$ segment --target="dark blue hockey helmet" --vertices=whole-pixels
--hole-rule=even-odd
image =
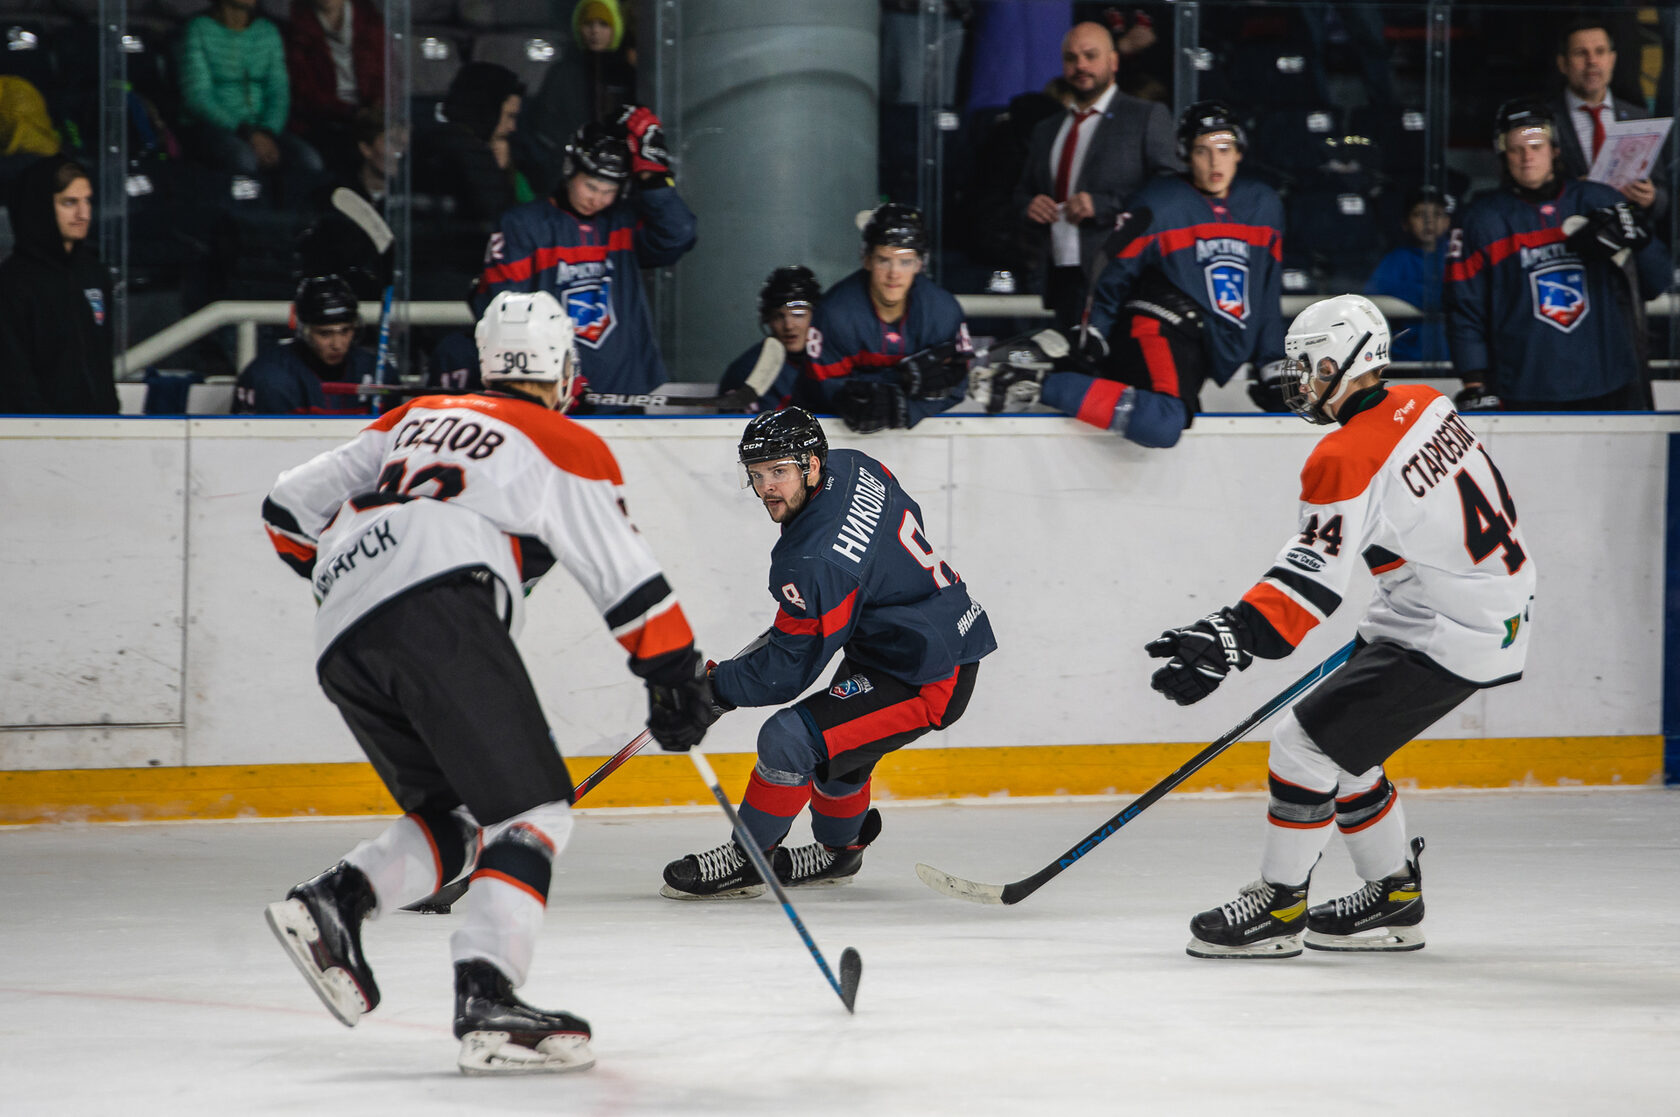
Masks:
[[[1177,128],[1177,154],[1180,160],[1188,161],[1195,140],[1198,136],[1219,132],[1228,132],[1233,135],[1239,152],[1245,154],[1247,145],[1246,133],[1231,109],[1224,101],[1206,100],[1193,103],[1180,116]]]

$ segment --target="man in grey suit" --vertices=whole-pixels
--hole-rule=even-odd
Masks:
[[[1014,193],[1016,207],[1040,241],[1046,269],[1044,300],[1063,329],[1077,325],[1083,309],[1090,267],[1129,196],[1156,174],[1180,172],[1185,168],[1176,155],[1173,119],[1165,106],[1119,93],[1114,83],[1120,59],[1108,29],[1090,21],[1071,28],[1062,45],[1063,76],[1074,96],[1068,110],[1039,123],[1030,137],[1028,158]]]
[[[1650,113],[1641,105],[1615,97],[1610,89],[1617,57],[1610,30],[1604,23],[1584,18],[1567,25],[1558,41],[1557,66],[1565,81],[1565,90],[1551,101],[1555,137],[1559,149],[1558,172],[1561,177],[1582,178],[1588,173],[1604,137],[1604,125],[1612,121],[1649,118]],[[1666,162],[1670,148],[1666,143],[1650,178],[1629,184],[1620,191],[1654,220],[1660,220],[1668,212],[1669,196]]]

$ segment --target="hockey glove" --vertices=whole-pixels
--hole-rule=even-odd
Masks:
[[[1109,355],[1109,345],[1102,333],[1094,329],[1076,327],[1072,329],[1057,329],[1053,331],[1062,335],[1068,351],[1066,362],[1071,369],[1089,375],[1100,375],[1099,371]]]
[[[1502,400],[1482,383],[1468,378],[1464,388],[1454,396],[1454,407],[1461,412],[1470,411],[1490,411],[1503,409]]]
[[[1289,408],[1285,402],[1285,384],[1292,374],[1287,371],[1287,361],[1276,360],[1251,370],[1247,384],[1247,391],[1251,399],[1260,410],[1273,413],[1289,412]]]
[[[909,427],[908,401],[903,391],[895,384],[878,381],[849,381],[841,386],[832,402],[833,409],[853,432],[863,434],[894,428]]]
[[[969,396],[988,413],[994,414],[1007,410],[1024,410],[1039,402],[1043,381],[1053,367],[1049,364],[1018,364],[1011,362],[996,367],[976,366],[970,373]]]
[[[665,142],[662,123],[650,109],[634,105],[625,107],[618,121],[626,128],[632,159],[632,173],[638,174],[668,175],[670,168],[670,158]]]
[[[711,685],[711,670],[715,665],[705,661],[696,650],[692,655],[692,674],[675,673],[677,681],[671,682],[671,675],[663,675],[664,682],[651,677],[647,681],[649,712],[647,727],[662,749],[668,752],[685,752],[700,744],[710,726],[731,707],[716,698]]]
[[[943,354],[936,351],[926,351],[907,357],[895,366],[903,392],[911,398],[923,400],[940,400],[950,394],[953,388],[967,380],[968,364],[966,356],[959,354]]]
[[[1191,705],[1212,693],[1232,669],[1244,670],[1253,660],[1246,646],[1247,627],[1227,608],[1184,627],[1167,631],[1144,647],[1150,657],[1168,659],[1169,663],[1152,674],[1151,687],[1181,705]]]
[[[1623,251],[1636,252],[1648,245],[1652,236],[1637,211],[1626,201],[1596,209],[1583,216],[1571,216],[1565,220],[1566,247],[1582,259],[1614,259]]]

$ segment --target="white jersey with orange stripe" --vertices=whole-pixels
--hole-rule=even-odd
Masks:
[[[1366,641],[1385,640],[1416,650],[1447,671],[1478,685],[1493,685],[1520,677],[1528,648],[1530,607],[1535,585],[1535,563],[1519,528],[1517,507],[1491,455],[1443,395],[1421,385],[1391,385],[1382,397],[1322,439],[1303,469],[1299,527],[1264,578],[1242,597],[1292,647],[1340,604],[1356,562],[1363,561],[1376,577],[1377,589],[1357,631]]]
[[[486,568],[501,586],[505,620],[516,635],[523,621],[523,591],[557,559],[577,579],[634,661],[648,661],[691,646],[693,635],[660,566],[626,512],[619,466],[605,443],[581,425],[524,396],[492,391],[481,394],[421,397],[377,419],[350,441],[280,475],[262,511],[280,557],[312,579],[319,604],[316,629],[318,655],[373,608],[406,590],[458,570]]]

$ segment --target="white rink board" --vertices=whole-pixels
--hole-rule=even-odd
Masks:
[[[275,559],[258,519],[261,500],[278,472],[352,435],[359,420],[230,418],[193,420],[0,420],[0,706],[0,769],[353,761],[362,756],[313,680],[309,587]],[[1341,613],[1309,638],[1292,664],[1253,670],[1229,683],[1226,701],[1185,711],[1149,692],[1145,640],[1237,598],[1264,570],[1294,525],[1298,470],[1321,431],[1292,418],[1203,416],[1176,449],[1151,452],[1057,416],[935,419],[910,432],[833,439],[881,458],[921,503],[931,538],[989,611],[1001,648],[986,664],[970,715],[934,742],[946,747],[1208,740],[1350,636],[1370,580],[1360,574]],[[1533,649],[1525,682],[1476,697],[1429,731],[1437,738],[1653,734],[1660,731],[1664,514],[1669,433],[1680,429],[1680,416],[1473,417],[1511,486],[1539,576]],[[734,477],[740,419],[592,420],[619,456],[631,512],[663,562],[707,654],[723,658],[761,632],[775,612],[763,583],[775,529]],[[532,596],[521,646],[563,752],[602,756],[629,739],[645,715],[643,691],[581,592],[558,567]],[[726,718],[707,740],[722,752],[751,750],[759,718]]]

